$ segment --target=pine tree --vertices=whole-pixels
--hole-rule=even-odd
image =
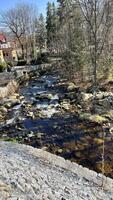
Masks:
[[[39,48],[40,50],[40,54],[42,51],[42,49],[46,48],[46,29],[45,20],[43,14],[40,14],[39,18],[36,23],[36,37]]]
[[[78,1],[66,0],[58,0],[59,4],[58,15],[59,15],[60,23],[60,29],[62,33],[62,43],[63,49],[62,47],[62,52],[64,55],[64,59],[67,64],[69,67],[70,68],[66,71],[70,70],[69,71],[70,76],[71,74],[74,75],[77,70],[82,72],[83,68],[83,50],[84,46],[83,35],[82,18],[81,11],[79,6]]]
[[[47,37],[47,46],[50,51],[54,51],[56,49],[56,45],[57,35],[56,37],[57,33],[57,10],[54,3],[50,3],[50,1],[47,6],[47,17],[46,21]]]
[[[47,7],[47,17],[46,22],[47,36],[47,47],[50,48],[51,48],[52,34],[52,5],[49,1]]]

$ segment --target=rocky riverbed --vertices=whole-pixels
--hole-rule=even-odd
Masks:
[[[41,148],[60,156],[83,165],[100,173],[102,169],[102,163],[103,139],[103,132],[102,123],[107,122],[112,119],[112,110],[108,110],[109,112],[109,116],[106,111],[95,115],[91,114],[92,107],[91,103],[93,99],[92,93],[83,89],[82,90],[73,83],[70,83],[56,75],[48,72],[39,76],[36,72],[34,77],[32,76],[31,80],[27,82],[21,86],[18,92],[6,98],[0,100],[0,136],[1,140],[17,142],[30,145],[37,148]],[[112,132],[109,131],[109,128],[106,128],[105,143],[105,175],[113,177],[113,151]],[[109,104],[105,103],[108,102],[109,98],[112,100],[112,94],[108,92],[103,92],[103,96],[102,96],[102,90],[98,95],[96,101],[98,105],[99,111],[105,109],[103,108]],[[99,97],[100,93],[102,97]],[[112,104],[110,108],[112,109]]]

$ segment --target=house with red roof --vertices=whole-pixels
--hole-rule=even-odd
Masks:
[[[6,36],[4,34],[0,34],[0,45],[2,43],[6,43]]]
[[[18,61],[17,54],[16,50],[12,47],[10,42],[8,42],[6,36],[4,34],[0,34],[0,62],[14,61]]]

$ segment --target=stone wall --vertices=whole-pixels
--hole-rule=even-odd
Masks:
[[[2,87],[0,87],[0,98],[3,98],[12,94],[15,92],[16,92],[17,88],[18,90],[18,85],[17,81],[13,80],[9,81],[9,82],[6,86]]]

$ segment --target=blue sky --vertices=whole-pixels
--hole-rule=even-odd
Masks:
[[[37,5],[38,9],[39,14],[40,13],[43,13],[45,16],[46,12],[46,8],[47,4],[48,1],[51,2],[55,2],[56,4],[57,0],[5,0],[1,0],[0,5],[0,10],[3,11],[12,7],[14,7],[14,5],[18,3],[23,2],[34,3],[32,4]]]

